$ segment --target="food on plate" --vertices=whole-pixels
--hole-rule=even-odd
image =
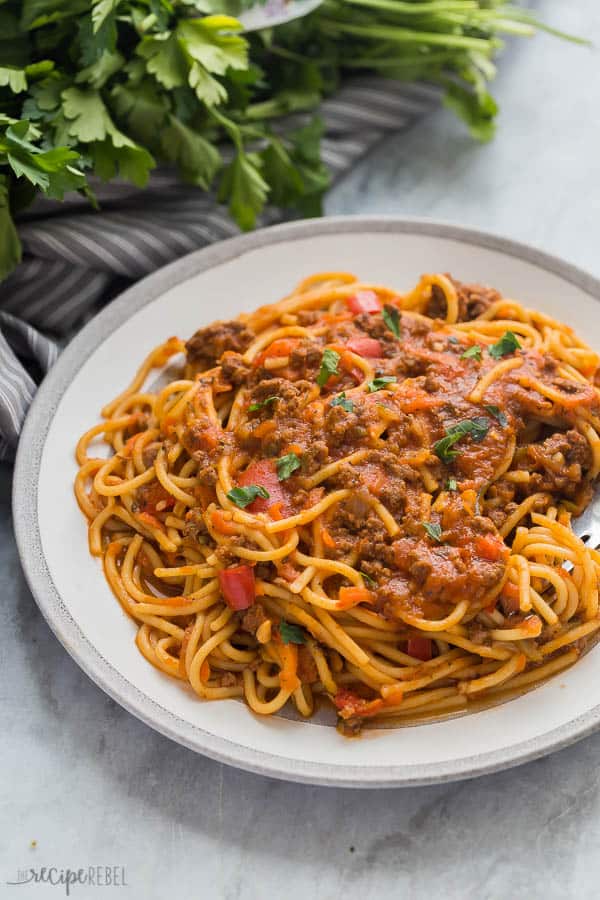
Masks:
[[[312,275],[281,301],[200,329],[187,342],[171,337],[148,355],[130,385],[102,410],[102,422],[83,434],[77,446],[76,496],[89,522],[90,551],[102,559],[111,588],[138,625],[137,647],[154,666],[188,684],[201,699],[243,698],[254,712],[268,716],[291,702],[302,716],[310,716],[321,700],[333,704],[343,731],[355,734],[364,722],[449,714],[520,691],[573,664],[600,628],[598,601],[600,554],[575,535],[570,521],[590,503],[600,468],[598,356],[565,325],[481,285],[462,283],[445,274],[425,274],[408,294],[335,271]],[[173,357],[166,384],[147,386]],[[109,455],[96,455],[91,444],[100,437]]]

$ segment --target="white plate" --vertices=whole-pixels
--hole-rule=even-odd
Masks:
[[[278,299],[303,277],[319,270],[351,270],[362,278],[390,284],[403,291],[412,286],[423,271],[450,271],[461,279],[486,282],[510,296],[568,322],[599,348],[600,282],[564,263],[525,246],[477,232],[448,225],[377,217],[316,220],[281,226],[237,238],[190,255],[137,284],[90,322],[65,351],[37,394],[21,439],[15,474],[14,513],[18,544],[25,573],[42,612],[62,643],[88,675],[124,707],[167,736],[211,757],[261,774],[310,783],[363,787],[428,783],[477,775],[528,760],[557,749],[589,733],[600,724],[600,646],[544,686],[500,706],[447,721],[392,730],[370,731],[358,740],[343,739],[333,727],[278,717],[258,718],[239,701],[201,702],[190,690],[151,667],[134,646],[135,627],[110,593],[98,561],[88,554],[86,525],[73,497],[74,445],[79,435],[97,419],[100,407],[129,381],[139,361],[155,345],[174,333],[185,338],[200,326]]]

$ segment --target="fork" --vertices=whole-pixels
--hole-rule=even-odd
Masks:
[[[572,521],[573,532],[591,549],[600,549],[600,491],[596,491],[595,496],[591,503],[583,513],[577,518]]]

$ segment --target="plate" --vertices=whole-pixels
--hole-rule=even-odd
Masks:
[[[240,701],[202,702],[188,689],[152,668],[134,646],[135,628],[108,589],[99,562],[88,554],[86,523],[75,502],[72,485],[75,472],[74,447],[77,437],[98,418],[100,407],[129,381],[138,363],[152,347],[174,333],[184,337],[216,318],[227,318],[280,298],[302,277],[320,270],[351,270],[361,277],[408,290],[425,271],[450,271],[463,280],[488,282],[506,294],[566,321],[598,346],[600,282],[566,263],[513,241],[451,225],[418,220],[344,217],[287,224],[229,240],[181,259],[135,285],[88,324],[67,348],[41,387],[29,414],[20,443],[14,481],[14,521],[23,568],[36,601],[53,631],[85,672],[122,706],[168,737],[213,758],[264,775],[317,784],[358,787],[397,786],[438,782],[478,775],[536,758],[585,736],[600,725],[600,645],[589,652],[574,667],[527,694],[501,705],[453,719],[400,728],[368,731],[358,740],[344,739],[331,726],[279,717],[257,718]]]

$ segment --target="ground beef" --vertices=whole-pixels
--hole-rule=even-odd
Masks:
[[[298,325],[306,327],[315,324],[319,319],[322,313],[318,310],[301,310],[297,313]]]
[[[527,449],[527,459],[524,465],[534,471],[528,485],[530,493],[537,491],[548,491],[572,498],[578,491],[582,478],[582,471],[591,465],[591,453],[588,442],[578,431],[570,430],[565,433],[558,432],[545,439],[543,442],[529,445]]]
[[[301,682],[310,684],[318,681],[319,677],[317,668],[310,650],[306,646],[300,645],[298,648],[298,656],[297,675]]]
[[[204,521],[202,508],[195,507],[186,512],[185,522],[185,526],[183,530],[184,536],[196,541],[202,536],[207,535],[208,531]]]
[[[295,370],[301,373],[303,377],[313,379],[320,367],[323,351],[321,345],[311,340],[301,340],[299,344],[295,347],[290,354],[290,367]]]
[[[198,371],[202,371],[212,368],[218,361],[225,351],[244,352],[255,337],[254,332],[243,323],[236,320],[217,322],[205,328],[199,330],[186,342],[186,350],[188,361]]]
[[[221,363],[222,369],[222,376],[225,381],[235,386],[238,386],[246,382],[251,371],[251,367],[244,363],[242,356],[238,353],[233,351],[225,351],[222,357]]]
[[[258,629],[267,619],[264,609],[261,603],[256,602],[246,610],[242,618],[241,623],[242,629],[254,635],[255,635]]]
[[[465,284],[447,276],[456,288],[458,297],[458,321],[469,321],[480,316],[495,302],[502,297],[496,290],[477,284]],[[433,285],[429,302],[426,308],[426,314],[432,318],[445,319],[447,310],[446,299],[443,291],[439,286]]]
[[[325,411],[324,430],[329,449],[334,451],[347,445],[354,448],[364,442],[368,435],[369,417],[365,406],[356,397],[353,402],[353,411],[349,412],[340,406],[332,406],[328,404]]]

